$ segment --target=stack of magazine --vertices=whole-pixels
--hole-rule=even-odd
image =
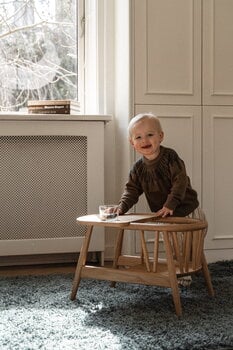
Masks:
[[[80,112],[80,105],[78,101],[72,100],[29,100],[28,103],[28,113],[31,114],[79,114]]]

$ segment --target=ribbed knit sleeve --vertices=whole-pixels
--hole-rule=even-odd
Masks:
[[[171,184],[171,188],[169,194],[168,192],[166,203],[165,201],[164,206],[170,209],[175,210],[177,206],[181,204],[185,197],[187,188],[189,184],[189,180],[186,171],[184,162],[180,159],[176,153],[174,153],[170,158],[168,163],[168,167],[170,172]]]
[[[130,171],[127,183],[126,182],[125,188],[120,200],[119,204],[119,208],[121,209],[123,215],[125,213],[137,203],[140,196],[143,192],[141,185],[140,177],[138,175],[138,167],[140,170],[140,163],[143,161],[139,160],[133,167]]]

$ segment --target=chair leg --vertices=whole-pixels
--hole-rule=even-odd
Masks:
[[[158,259],[159,243],[159,231],[155,231],[155,239],[154,243],[153,260],[153,272],[157,272]]]
[[[202,258],[202,269],[206,284],[207,285],[208,293],[210,296],[214,296],[215,295],[214,290],[212,284],[211,278],[208,267],[204,253],[203,251]]]
[[[146,268],[149,273],[150,271],[149,256],[148,251],[146,245],[145,237],[144,235],[144,231],[142,231],[144,230],[140,231],[141,241],[142,251],[142,255],[143,259],[142,260],[142,264],[145,261]]]
[[[182,316],[182,308],[180,299],[180,295],[178,285],[177,280],[177,278],[175,282],[172,282],[171,280],[171,286],[172,290],[173,300],[174,303],[177,316]]]
[[[117,235],[115,246],[115,252],[114,257],[113,264],[112,268],[117,269],[119,267],[118,264],[118,259],[121,254],[122,250],[122,247],[124,235],[124,229],[120,229]],[[110,287],[115,287],[116,283],[117,282],[113,281],[110,283]]]
[[[174,263],[171,247],[167,232],[163,232],[164,244],[165,249],[167,258],[167,264],[169,277],[171,289],[172,289],[173,300],[177,316],[181,316],[182,314],[182,309],[178,284],[175,268]]]

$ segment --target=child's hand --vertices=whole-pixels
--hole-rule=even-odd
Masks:
[[[117,213],[118,211],[118,215],[123,215],[122,211],[118,206]]]
[[[122,212],[120,208],[116,205],[117,206],[115,206],[108,211],[110,213],[117,213],[118,215],[122,215]]]
[[[163,207],[163,208],[156,212],[155,215],[159,217],[165,217],[169,215],[173,215],[173,210],[170,209],[166,207]]]

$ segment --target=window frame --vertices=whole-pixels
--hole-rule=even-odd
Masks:
[[[84,84],[83,86],[84,96],[83,100],[84,106],[83,110],[85,114],[107,114],[112,113],[113,104],[115,68],[114,63],[114,44],[115,46],[114,20],[115,0],[84,0],[85,4],[85,24],[84,67]]]
[[[77,41],[78,39],[77,48],[77,74],[78,72],[77,80],[78,100],[80,104],[80,112],[84,114],[85,108],[85,103],[84,99],[85,91],[85,76],[84,71],[85,57],[85,30],[86,32],[85,25],[85,0],[77,0],[76,14],[77,26]]]
[[[76,36],[77,40],[76,47],[76,54],[77,76],[76,85],[77,83],[76,92],[76,97],[80,105],[80,112],[83,113],[84,111],[84,106],[85,84],[85,76],[84,72],[85,58],[85,0],[76,0]],[[0,110],[0,114],[21,114],[26,112],[26,108],[24,108],[19,111],[8,111],[4,109]]]
[[[114,24],[114,16],[115,0],[76,0],[77,41],[77,98],[80,104],[80,114],[110,114],[113,105],[114,87]],[[6,111],[0,111],[0,114],[6,114]],[[14,114],[22,113],[15,111]]]

